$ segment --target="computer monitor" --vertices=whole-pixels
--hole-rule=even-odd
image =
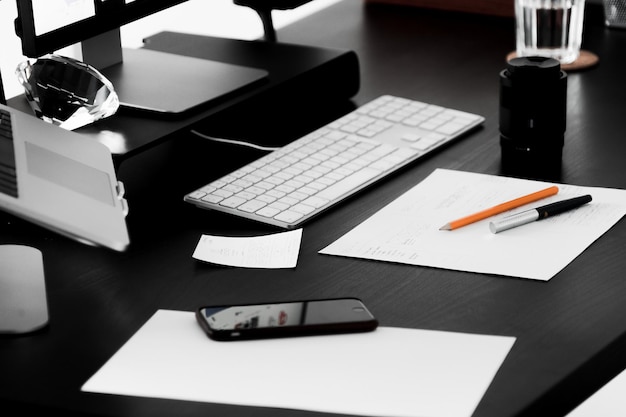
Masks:
[[[267,72],[263,70],[179,55],[170,54],[144,49],[127,49],[121,47],[120,27],[131,22],[182,3],[188,0],[17,0],[18,16],[16,20],[16,32],[21,39],[23,52],[28,57],[37,58],[76,43],[81,43],[83,54],[82,60],[99,70],[112,82],[123,106],[161,113],[181,114],[203,104],[215,102],[262,81],[267,77]]]

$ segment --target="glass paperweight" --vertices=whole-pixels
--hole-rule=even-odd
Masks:
[[[69,130],[73,130],[114,114],[119,107],[119,100],[111,82],[92,66],[71,58],[55,55],[49,55],[33,61],[29,60],[20,63],[16,70],[16,74],[25,91],[25,95],[36,116],[43,120]]]

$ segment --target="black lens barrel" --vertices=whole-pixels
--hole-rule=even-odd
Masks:
[[[510,60],[505,70],[500,72],[500,107],[499,120],[501,137],[502,163],[505,170],[525,172],[536,172],[546,170],[560,170],[566,123],[567,74],[561,70],[559,61],[551,58],[537,57],[523,57]]]

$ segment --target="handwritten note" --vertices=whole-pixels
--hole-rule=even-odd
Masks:
[[[449,170],[438,169],[424,180],[335,242],[319,252],[324,254],[353,257],[434,267],[542,280],[548,280],[568,264],[626,214],[626,190],[558,184]],[[593,202],[572,211],[497,234],[491,233],[488,225],[490,221],[522,211],[584,194],[592,194]],[[559,193],[553,196],[452,231],[438,230],[447,222],[529,193],[545,188],[550,185],[558,185]]]
[[[198,244],[193,254],[193,258],[203,261],[221,265],[252,268],[296,268],[302,234],[302,228],[301,229],[269,235],[249,237],[229,237],[206,235],[202,235]]]

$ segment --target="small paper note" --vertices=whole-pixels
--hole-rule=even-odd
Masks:
[[[194,259],[221,265],[251,268],[265,268],[269,269],[286,268],[296,268],[302,234],[302,229],[296,230],[269,235],[249,237],[229,237],[206,235],[202,235],[193,255]]]

